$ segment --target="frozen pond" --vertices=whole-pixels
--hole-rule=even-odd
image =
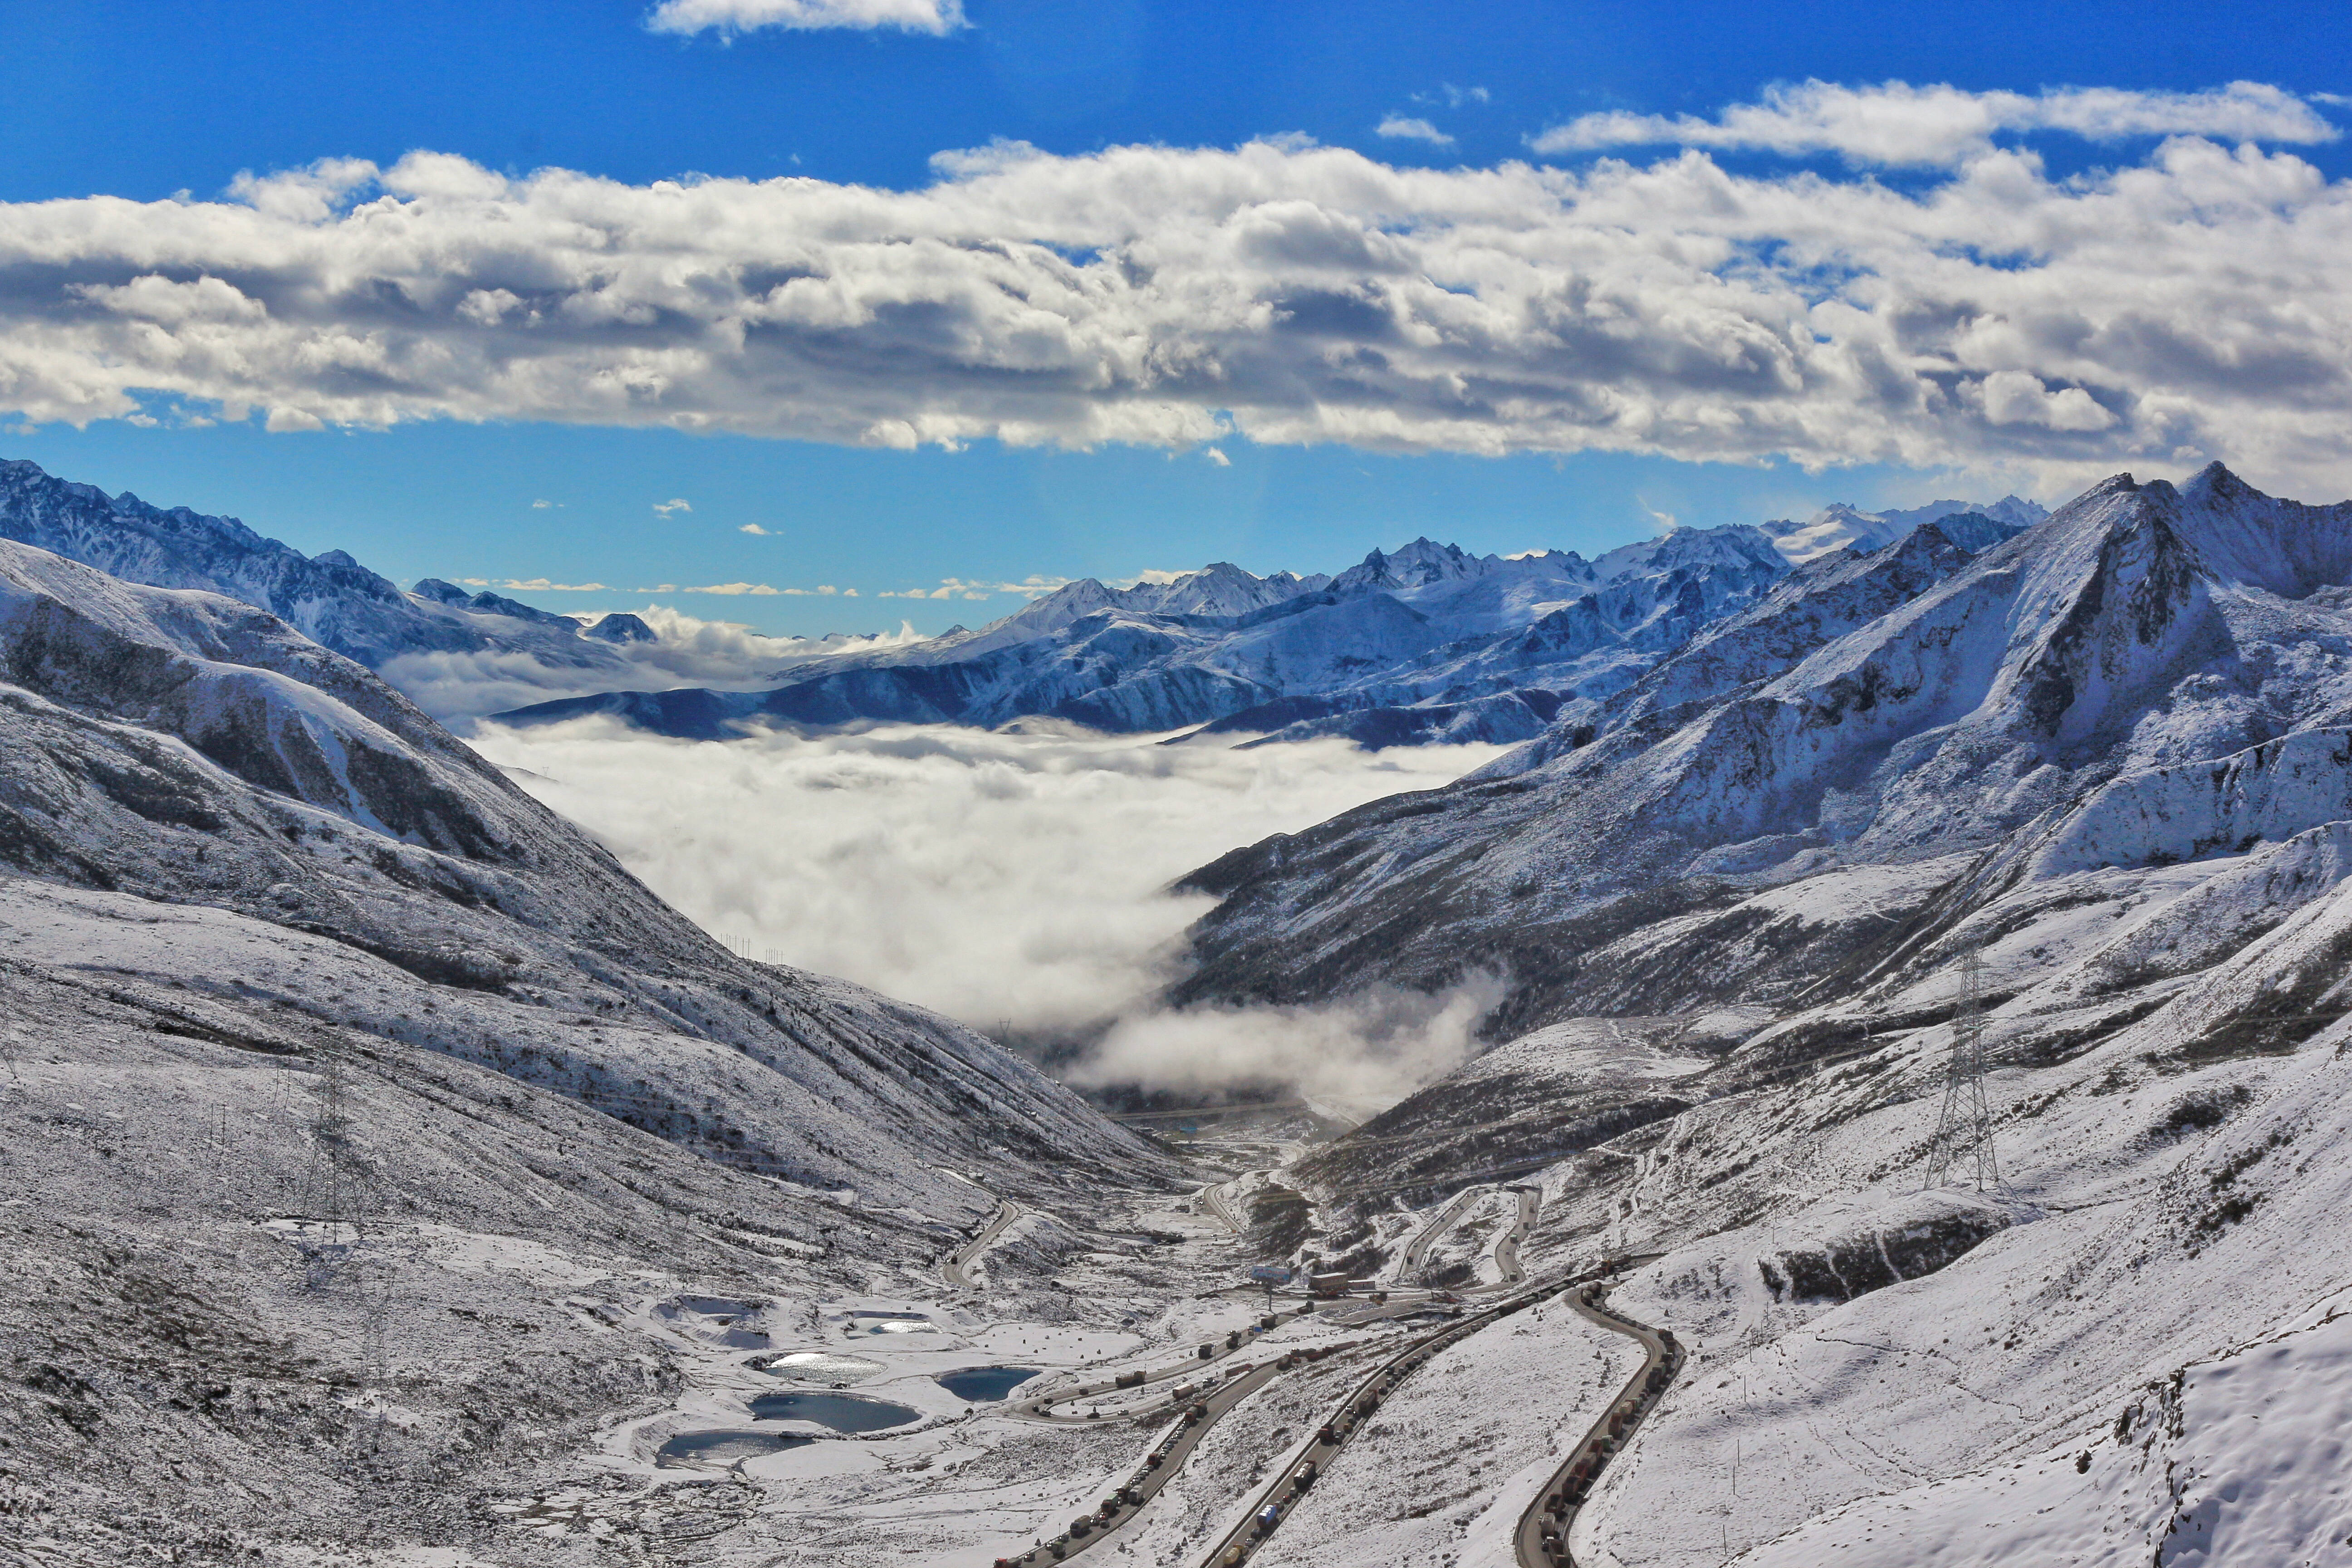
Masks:
[[[760,1363],[761,1370],[776,1376],[846,1387],[883,1371],[882,1363],[860,1357],[824,1352],[795,1352]]]
[[[757,1395],[751,1403],[751,1413],[757,1420],[807,1420],[840,1433],[871,1432],[902,1425],[917,1420],[919,1413],[909,1406],[862,1397],[834,1394],[787,1392]]]
[[[845,1331],[855,1334],[938,1332],[939,1327],[929,1318],[904,1313],[856,1311],[852,1313]]]
[[[974,1367],[938,1375],[934,1381],[959,1398],[970,1403],[992,1402],[1004,1399],[1013,1387],[1039,1374],[1036,1369],[1012,1367]]]
[[[764,1457],[813,1443],[814,1437],[735,1429],[681,1432],[668,1438],[656,1453],[656,1462],[665,1466],[702,1465],[723,1468],[743,1460]]]

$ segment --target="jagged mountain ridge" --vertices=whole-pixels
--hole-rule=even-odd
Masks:
[[[1883,514],[1834,506],[1787,540],[1748,527],[1679,530],[1584,561],[1570,551],[1485,558],[1424,539],[1367,558],[1340,574],[1255,576],[1229,563],[1119,589],[1088,579],[1065,585],[991,626],[912,644],[857,648],[857,639],[775,639],[768,658],[670,645],[638,616],[608,616],[590,626],[503,595],[427,577],[406,593],[338,550],[310,558],[237,522],[54,479],[28,461],[0,462],[0,535],[55,552],[131,582],[217,592],[278,615],[316,640],[377,670],[443,718],[498,710],[523,723],[608,710],[663,733],[721,736],[745,720],[826,724],[868,718],[986,724],[1044,713],[1116,731],[1209,726],[1292,740],[1338,733],[1369,745],[1527,739],[1541,732],[1565,701],[1603,696],[1706,624],[1749,603],[1766,583],[1832,535],[1883,545],[1933,517],[1967,548],[1980,548],[2036,519],[2041,509],[2011,496],[1983,510],[1972,528],[1951,521],[1958,501]],[[512,710],[513,697],[551,689],[575,694]],[[648,691],[646,681],[683,678],[697,683]]]
[[[469,595],[451,584],[428,579],[412,595],[335,549],[312,557],[256,532],[235,518],[200,514],[185,507],[160,509],[128,492],[111,498],[95,487],[54,478],[27,460],[0,460],[0,536],[83,563],[127,582],[214,592],[271,612],[318,643],[371,668],[417,652],[519,652],[554,663],[624,675],[628,668],[604,647],[583,637],[579,622],[490,594]]]
[[[340,944],[364,979],[331,993],[293,984],[267,941],[248,942],[236,963],[194,967],[184,980],[226,1014],[277,1007],[451,1054],[551,1089],[714,1159],[818,1191],[852,1187],[950,1213],[982,1205],[971,1187],[934,1169],[944,1159],[1016,1184],[1049,1180],[1070,1159],[1142,1174],[1151,1157],[1062,1088],[961,1026],[839,982],[737,958],[654,897],[602,848],[531,799],[372,673],[254,608],[212,594],[135,586],[33,547],[0,542],[0,721],[10,763],[0,773],[0,858],[18,873],[118,901],[202,905]],[[355,999],[362,994],[407,999],[379,1007]]]
[[[1365,745],[1527,739],[1540,733],[1567,704],[1602,700],[1708,626],[1751,605],[1792,568],[1761,529],[1684,529],[1584,559],[1571,551],[1483,557],[1423,538],[1391,552],[1378,550],[1337,576],[1256,578],[1225,562],[1172,580],[1115,589],[1090,579],[1065,585],[1001,621],[912,647],[811,661],[772,690],[624,692],[562,700],[497,715],[503,721],[534,724],[604,712],[663,733],[716,739],[744,722],[837,723],[862,719],[991,725],[1041,713],[1118,732],[1203,727],[1209,733],[1265,732],[1268,742],[1340,734]],[[1946,529],[1979,548],[2022,526],[1972,513]]]
[[[1785,887],[1874,866],[1938,889],[1957,873],[1920,868],[2058,843],[2113,843],[2112,854],[2194,858],[2213,839],[2158,830],[2159,810],[2124,805],[2158,789],[2168,769],[2272,772],[2347,716],[2347,508],[2311,509],[2258,495],[2217,465],[2186,487],[2109,479],[2038,527],[1970,559],[1923,530],[1902,552],[1817,560],[1765,603],[1712,630],[1617,700],[1569,714],[1549,735],[1444,790],[1374,804],[1317,828],[1236,852],[1192,879],[1226,900],[1195,929],[1200,966],[1179,990],[1184,999],[1313,1000],[1377,981],[1435,987],[1485,964],[1514,976],[1504,1031],[1588,1013],[1656,1013],[1793,994],[1844,963],[1861,939],[1851,921],[1827,917],[1774,944],[1727,942]],[[2275,838],[2333,818],[2325,791],[2245,830]]]

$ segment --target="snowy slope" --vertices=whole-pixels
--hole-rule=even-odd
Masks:
[[[1900,551],[1823,558],[1768,601],[1664,662],[1622,704],[1566,710],[1552,733],[1444,792],[1375,804],[1315,829],[1231,855],[1193,879],[1227,900],[1197,929],[1200,965],[1184,995],[1308,1000],[1378,979],[1438,986],[1480,966],[1508,972],[1517,989],[1504,1025],[1518,1031],[1582,1011],[1679,1012],[1693,1004],[1790,995],[1830,974],[1887,929],[1887,898],[1911,914],[1945,892],[1957,869],[1920,870],[1939,858],[2095,840],[2126,864],[2202,852],[2200,837],[2150,827],[2169,806],[2141,799],[2296,731],[2323,731],[2347,716],[2346,511],[2270,500],[2216,468],[2187,488],[2111,479],[2030,531],[1966,561],[1923,531]],[[2286,834],[2339,816],[2335,778],[2286,785],[2279,809],[2222,805],[2241,837]],[[1861,874],[1913,884],[1810,924],[1776,912],[1810,879]],[[2264,749],[2240,767],[2267,780],[2283,756]],[[1683,942],[1714,955],[1705,966],[1686,962]]]
[[[977,1200],[930,1168],[949,1158],[1027,1184],[1073,1156],[1148,1167],[1142,1151],[1066,1091],[961,1026],[835,981],[738,959],[654,898],[600,847],[530,798],[375,677],[261,612],[210,594],[136,587],[42,551],[0,543],[0,856],[20,874],[120,899],[214,908],[339,943],[391,994],[410,998],[362,1025],[542,1083],[726,1161],[818,1188],[854,1187],[964,1209]],[[336,998],[300,993],[247,971],[273,963],[266,942],[247,963],[194,958],[184,983],[353,1025]],[[36,922],[66,962],[71,921],[55,911]],[[176,973],[170,942],[141,962],[152,973]]]
[[[1689,1344],[1693,1361],[1578,1520],[1577,1562],[1596,1565],[2337,1563],[2352,1547],[2352,1495],[2341,1479],[2352,1247],[2340,1218],[2352,1195],[2352,507],[2308,508],[2259,495],[2217,468],[2181,488],[2112,480],[2036,531],[1948,571],[1867,619],[1867,558],[1811,568],[1843,609],[1798,637],[1803,584],[1792,582],[1750,664],[1722,651],[1685,689],[1717,695],[1602,713],[1593,739],[1348,823],[1346,836],[1296,835],[1282,855],[1298,882],[1331,886],[1351,862],[1394,884],[1444,857],[1522,887],[1525,844],[1538,837],[1556,871],[1517,903],[1580,910],[1512,951],[1561,965],[1505,1010],[1503,1045],[1293,1167],[1335,1217],[1499,1178],[1541,1183],[1545,1217],[1524,1252],[1537,1274],[1606,1253],[1661,1254],[1614,1292],[1617,1306]],[[1968,953],[1983,963],[1990,1099],[2007,1192],[1921,1191]],[[1484,903],[1462,875],[1420,911],[1457,949],[1481,941]],[[1365,1486],[1318,1498],[1297,1521],[1309,1540],[1381,1500]],[[1507,1563],[1500,1548],[1464,1541],[1462,1568]],[[1517,1394],[1500,1383],[1463,1394],[1480,1410]],[[1328,931],[1386,910],[1317,910]]]

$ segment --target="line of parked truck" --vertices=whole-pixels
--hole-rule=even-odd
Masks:
[[[1571,1563],[1566,1540],[1576,1510],[1583,1505],[1611,1457],[1619,1449],[1629,1432],[1668,1385],[1682,1365],[1685,1352],[1670,1330],[1655,1331],[1663,1357],[1652,1363],[1635,1389],[1622,1398],[1590,1434],[1582,1448],[1555,1479],[1554,1487],[1544,1496],[1538,1541],[1543,1561],[1564,1567]],[[1602,1285],[1587,1285],[1581,1294],[1584,1306],[1592,1313],[1625,1326],[1625,1331],[1639,1338],[1638,1327],[1601,1303]]]
[[[1239,1568],[1289,1513],[1331,1458],[1409,1374],[1469,1334],[1534,1304],[1538,1298],[1530,1296],[1493,1308],[1423,1342],[1386,1364],[1352,1395],[1334,1420],[1322,1426],[1288,1479],[1265,1499],[1239,1539],[1230,1539],[1214,1560],[1215,1568]],[[1321,1353],[1302,1349],[1290,1354],[1304,1359]]]

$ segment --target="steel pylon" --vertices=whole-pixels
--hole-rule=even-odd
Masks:
[[[1922,1191],[1971,1181],[1976,1192],[2007,1193],[2000,1169],[1984,1079],[1984,997],[1980,953],[1971,947],[1960,958],[1960,996],[1951,1022],[1952,1042],[1941,1112],[1929,1153]]]

